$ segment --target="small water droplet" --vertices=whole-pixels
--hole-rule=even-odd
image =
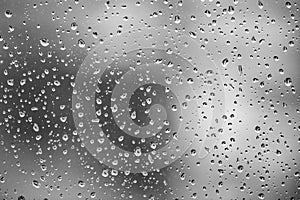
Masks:
[[[178,24],[181,22],[180,16],[178,15],[176,15],[175,18],[175,23]]]
[[[44,38],[40,39],[40,44],[45,47],[47,47],[50,43],[48,39],[47,38]]]
[[[136,149],[134,151],[135,156],[139,157],[140,155],[141,157],[142,152],[140,147],[136,147]]]
[[[34,123],[33,125],[33,129],[36,133],[37,132],[39,131],[39,127],[37,123]]]
[[[5,15],[7,18],[11,18],[13,14],[11,10],[7,10],[5,11]]]
[[[108,177],[109,173],[108,174],[108,169],[104,169],[102,172],[102,176],[104,177]]]
[[[131,114],[131,119],[136,119],[136,111],[133,111]]]
[[[238,65],[238,69],[240,76],[243,74],[243,70],[242,65]]]
[[[79,39],[78,41],[78,45],[80,48],[84,48],[85,46],[85,41],[83,39]]]
[[[258,0],[258,6],[261,10],[262,9],[264,5],[263,6],[263,2],[260,0]]]
[[[78,182],[78,186],[83,188],[84,186],[85,188],[85,182],[83,180],[79,180]]]
[[[78,26],[76,22],[72,22],[71,24],[71,28],[72,30],[76,30]]]
[[[39,188],[41,187],[41,183],[39,181],[35,180],[33,180],[32,183],[33,186],[38,189]]]
[[[231,4],[228,8],[228,12],[230,15],[234,14],[234,10],[235,11],[233,6]]]
[[[18,200],[25,200],[25,197],[21,195],[21,196],[18,197]]]
[[[289,77],[288,77],[284,79],[284,82],[286,86],[290,87],[292,84],[292,79]]]
[[[259,199],[264,199],[265,196],[264,193],[259,193],[258,196]]]
[[[228,58],[224,58],[221,63],[223,67],[227,67],[227,66],[229,62]]]

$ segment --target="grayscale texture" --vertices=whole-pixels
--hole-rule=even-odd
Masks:
[[[229,200],[238,199],[295,200],[300,199],[299,161],[300,145],[300,105],[299,0],[116,0],[112,1],[94,0],[0,0],[0,200],[72,200],[76,199],[115,200],[127,199],[138,200],[159,200],[218,199]]]

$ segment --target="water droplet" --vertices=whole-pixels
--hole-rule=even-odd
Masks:
[[[33,186],[38,189],[39,188],[41,187],[41,183],[39,181],[35,180],[33,180],[32,183]]]
[[[284,79],[284,84],[289,87],[292,85],[292,79],[289,77],[288,77]]]
[[[36,132],[40,131],[39,130],[39,125],[36,123],[34,123],[33,126],[33,130]]]
[[[261,9],[263,9],[263,5],[264,6],[262,1],[260,0],[258,0],[258,7]]]
[[[67,134],[64,134],[62,138],[64,141],[68,141],[68,137],[69,138]]]
[[[104,169],[102,172],[102,176],[104,177],[108,177],[109,173],[108,174],[108,169]]]
[[[5,177],[3,175],[2,177],[0,173],[0,183],[5,183]]]
[[[134,151],[135,156],[139,157],[140,155],[141,157],[142,152],[140,147],[136,147],[136,149]]]
[[[209,10],[205,10],[204,13],[207,17],[210,17],[211,16],[211,12]]]
[[[45,47],[47,47],[50,43],[48,39],[47,38],[44,38],[40,39],[40,44]]]
[[[175,18],[175,23],[178,24],[181,22],[180,16],[178,15],[176,15]]]
[[[238,65],[238,69],[240,76],[243,74],[243,70],[242,65]]]
[[[231,4],[228,8],[228,12],[230,15],[234,14],[234,10],[235,11],[233,6]]]
[[[85,41],[83,39],[79,39],[78,41],[78,45],[80,48],[84,48],[85,46]]]
[[[195,32],[190,31],[189,34],[191,38],[197,38],[197,36]]]
[[[227,67],[227,66],[229,62],[228,58],[224,58],[221,63],[223,67]]]
[[[237,168],[237,170],[239,173],[243,172],[244,167],[242,166],[244,165],[239,165]]]
[[[78,26],[76,22],[72,22],[71,24],[71,28],[72,30],[76,30]]]
[[[78,186],[82,188],[85,187],[85,182],[83,180],[79,180],[78,182]]]
[[[264,199],[265,196],[264,193],[259,193],[258,196],[259,199]]]
[[[42,138],[42,135],[37,135],[36,138],[37,142],[38,141]]]
[[[260,126],[256,126],[255,129],[256,132],[259,133],[261,129]]]
[[[213,76],[214,73],[213,70],[207,70],[206,73],[207,76]]]
[[[277,148],[275,152],[277,156],[280,156],[282,154],[281,150],[278,149]]]
[[[13,14],[11,10],[7,10],[5,11],[5,15],[7,18],[11,18]]]
[[[194,83],[194,79],[190,77],[190,78],[187,79],[187,83],[189,84],[193,84]]]
[[[131,119],[136,119],[136,111],[133,111],[131,114]]]
[[[7,79],[7,83],[9,86],[13,86],[14,84],[14,79],[9,79],[8,81]]]
[[[18,200],[26,200],[24,196],[23,197],[22,195],[18,197]]]
[[[290,9],[292,5],[288,0],[285,4],[288,9]]]
[[[118,108],[117,104],[114,104],[111,108],[111,109],[113,113],[117,112]]]

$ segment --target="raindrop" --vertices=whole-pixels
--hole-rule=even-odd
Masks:
[[[207,70],[206,72],[207,76],[212,76],[214,74],[213,70]]]
[[[211,11],[207,10],[205,10],[204,13],[207,17],[210,17],[211,15]]]
[[[50,44],[48,39],[47,38],[44,38],[40,39],[40,44],[45,47],[46,47]]]
[[[278,149],[277,148],[275,152],[277,156],[280,156],[282,154],[281,150]]]
[[[191,31],[192,32],[189,32],[190,37],[193,38],[197,38],[197,37],[196,33]]]
[[[259,133],[261,129],[260,126],[256,126],[255,129],[256,132]]]
[[[11,10],[7,10],[5,11],[5,15],[7,18],[11,18],[13,14]]]
[[[82,188],[85,187],[85,182],[83,180],[79,180],[78,182],[78,186]]]
[[[284,79],[284,84],[289,87],[292,85],[292,79],[289,77],[288,77]]]
[[[228,58],[224,58],[221,63],[223,67],[227,67],[227,66],[229,62]]]
[[[35,180],[33,180],[32,183],[33,186],[38,189],[39,188],[41,187],[41,183],[39,181]]]
[[[285,4],[288,9],[290,9],[292,5],[288,0]]]
[[[193,84],[194,82],[193,77],[192,79],[191,77],[187,79],[187,83],[189,84]]]
[[[33,130],[36,132],[40,131],[39,130],[39,125],[36,123],[34,123],[33,126]]]
[[[18,197],[18,200],[26,200],[24,196],[23,197],[22,195]]]
[[[104,169],[102,172],[102,176],[104,177],[108,177],[109,173],[108,174],[108,169]]]
[[[238,69],[240,76],[243,74],[243,70],[242,65],[238,65]]]
[[[136,147],[134,151],[135,156],[139,157],[140,155],[141,157],[142,152],[140,147]]]
[[[66,134],[64,134],[62,138],[64,141],[68,141],[68,135]]]
[[[264,193],[259,193],[258,196],[259,199],[264,199],[265,196]]]
[[[180,16],[178,15],[176,15],[175,18],[175,23],[178,24],[181,22]]]
[[[78,41],[78,45],[80,48],[84,48],[85,46],[85,41],[83,39],[79,39]]]
[[[42,135],[37,135],[36,138],[37,142],[38,141],[42,138]]]
[[[242,166],[244,165],[239,165],[237,168],[237,170],[239,173],[243,172],[244,167]]]
[[[72,30],[76,30],[78,26],[76,22],[72,22],[71,24],[71,28]]]
[[[136,117],[136,111],[133,111],[131,114],[131,119],[136,119],[137,115]]]
[[[263,5],[264,7],[262,0],[258,0],[258,7],[261,9],[263,9]]]
[[[233,6],[230,5],[228,8],[228,12],[230,15],[234,14],[234,10],[235,11]]]
[[[14,84],[14,79],[9,79],[8,78],[7,83],[9,86],[13,86]]]

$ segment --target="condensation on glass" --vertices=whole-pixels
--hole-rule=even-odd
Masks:
[[[0,0],[0,198],[24,200],[93,199],[103,200],[114,199],[152,200],[207,199],[298,199],[300,186],[299,179],[300,106],[299,33],[299,0],[151,0],[147,1],[129,0],[125,1],[77,0],[36,1],[26,0]]]

